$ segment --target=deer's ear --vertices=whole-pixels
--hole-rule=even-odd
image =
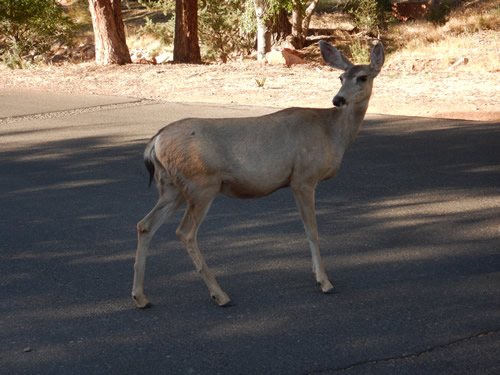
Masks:
[[[385,60],[385,58],[383,46],[381,42],[379,42],[373,49],[370,57],[371,59],[370,67],[374,73],[374,75],[377,75],[380,71]]]
[[[325,62],[331,67],[345,71],[354,65],[350,61],[341,54],[337,49],[326,42],[320,41],[319,43],[321,54]]]

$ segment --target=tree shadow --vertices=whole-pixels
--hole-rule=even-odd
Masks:
[[[2,233],[0,277],[3,294],[0,349],[3,354],[2,365],[6,372],[98,374],[158,372],[179,373],[300,374],[343,367],[360,361],[418,352],[483,330],[497,328],[500,278],[499,236],[500,178],[500,125],[404,118],[374,118],[369,120],[347,154],[337,177],[317,186],[317,211],[321,247],[327,271],[339,291],[333,295],[321,295],[312,275],[309,249],[291,192],[285,189],[260,200],[238,201],[218,196],[199,232],[200,247],[222,286],[235,301],[231,308],[219,308],[209,300],[208,293],[175,234],[182,211],[156,235],[148,260],[146,291],[154,305],[151,310],[136,311],[130,297],[136,239],[135,224],[153,207],[157,195],[147,188],[148,175],[142,164],[143,139],[122,143],[106,137],[88,137],[30,144],[28,148],[0,149],[0,198]]]

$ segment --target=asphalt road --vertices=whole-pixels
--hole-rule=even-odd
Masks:
[[[221,309],[212,300],[175,233],[181,212],[158,233],[152,245],[146,275],[146,294],[155,306],[147,310],[137,310],[130,296],[136,240],[135,224],[151,209],[156,199],[155,188],[147,189],[147,173],[142,164],[142,150],[147,139],[166,123],[187,116],[223,117],[256,115],[272,112],[270,108],[238,107],[141,102],[132,99],[3,91],[0,95],[0,373],[5,374],[481,374],[500,374],[500,124],[369,115],[359,137],[347,152],[337,178],[318,185],[317,206],[321,249],[327,271],[338,292],[323,296],[312,277],[309,247],[291,193],[285,189],[263,199],[246,201],[217,197],[199,233],[200,247],[223,289],[232,297],[233,306]]]

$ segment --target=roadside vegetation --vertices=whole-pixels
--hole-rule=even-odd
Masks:
[[[455,1],[441,0],[424,19],[402,22],[393,17],[390,0],[321,0],[318,5],[308,25],[308,35],[299,52],[306,61],[319,61],[318,39],[325,39],[340,47],[344,53],[358,63],[366,62],[368,58],[367,48],[377,39],[382,39],[389,55],[388,64],[394,68],[409,73],[423,71],[452,69],[460,64],[474,70],[500,71],[500,0],[477,0]],[[87,0],[73,0],[72,5],[64,7],[57,5],[55,0],[5,0],[0,3],[0,62],[11,68],[26,68],[34,64],[47,63],[74,63],[88,61],[92,58],[93,35]],[[256,37],[257,23],[252,0],[199,0],[199,11],[198,26],[203,61],[222,63],[247,59],[256,59]],[[151,63],[157,56],[162,56],[162,62],[168,61],[172,53],[174,27],[173,18],[174,1],[169,0],[123,1],[123,13],[127,37],[127,44],[136,63]],[[294,48],[289,39],[276,37],[274,48]],[[292,19],[291,8],[287,8],[293,1],[273,0],[277,10],[282,5]],[[303,1],[304,7],[311,2]]]
[[[39,56],[49,51],[51,46],[60,41],[71,44],[77,26],[70,16],[64,14],[63,9],[54,2],[26,0],[1,0],[0,5],[0,60],[10,68],[25,68],[31,63],[36,63],[34,56]]]
[[[430,71],[438,69],[443,70],[448,70],[458,63],[466,65],[467,69],[473,71],[481,71],[496,72],[500,71],[500,0],[476,0],[462,2],[456,7],[443,14],[443,18],[439,18],[434,21],[425,20],[406,23],[395,23],[390,25],[384,35],[390,42],[391,48],[394,52],[390,61],[393,65],[401,65],[405,71],[418,70]],[[415,62],[421,61],[420,66],[413,66]]]

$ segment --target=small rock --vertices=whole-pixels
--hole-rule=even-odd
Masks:
[[[161,64],[170,60],[172,54],[164,53],[155,57],[155,60],[157,64]]]
[[[283,51],[289,53],[298,57],[302,57],[303,55],[303,54],[296,50],[292,48],[285,48],[287,47],[283,48]]]
[[[143,58],[144,58],[142,49],[139,50],[131,51],[131,59],[134,63],[139,60]]]
[[[27,353],[27,352],[31,352],[32,350],[32,348],[30,347],[26,347],[22,350]]]
[[[272,51],[266,54],[266,62],[271,65],[286,64],[284,65],[290,66],[294,64],[304,64],[305,62],[303,59],[293,54],[286,49],[282,51]]]

